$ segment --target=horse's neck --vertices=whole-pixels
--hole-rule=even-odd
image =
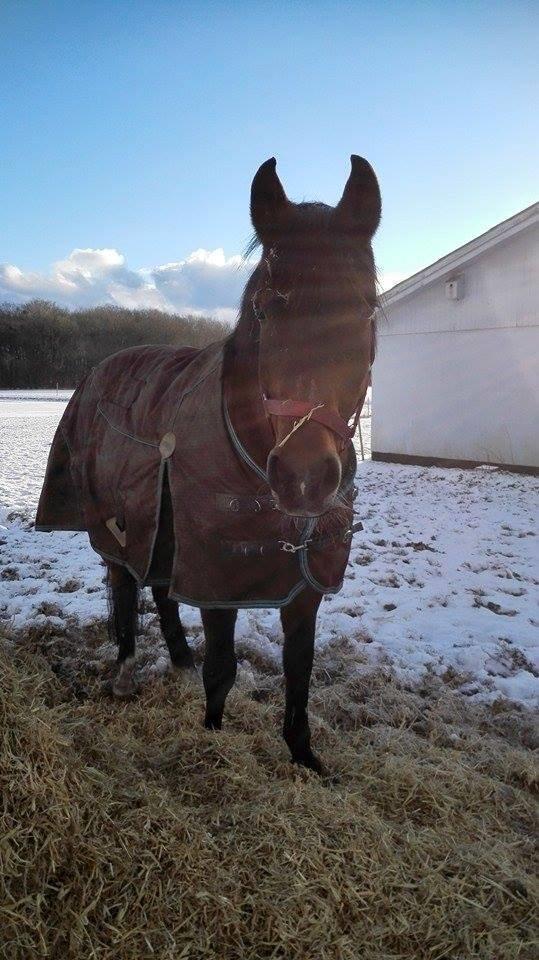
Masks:
[[[223,374],[223,392],[233,426],[241,442],[253,459],[264,469],[268,455],[273,444],[273,436],[264,412],[258,374],[258,343],[253,335],[252,319],[245,309],[227,346]]]

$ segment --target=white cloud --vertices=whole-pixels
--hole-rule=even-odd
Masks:
[[[129,270],[124,256],[113,248],[76,248],[65,259],[55,262],[48,273],[26,272],[12,264],[0,264],[0,299],[20,302],[34,298],[50,299],[70,307],[77,307],[108,303],[130,308],[149,307],[186,314],[211,316],[229,321],[235,320],[241,295],[253,262],[247,262],[239,255],[227,257],[222,248],[211,251],[200,248],[191,253],[186,259],[138,270]],[[381,290],[386,290],[405,277],[400,273],[381,273],[379,285]]]
[[[54,266],[55,271],[58,275],[83,277],[87,279],[97,276],[105,276],[125,267],[125,258],[114,249],[107,248],[101,249],[85,248],[87,249],[75,248],[66,260],[57,262]]]
[[[154,269],[151,273],[153,283],[162,296],[177,309],[186,305],[195,310],[228,319],[235,315],[251,264],[246,264],[242,257],[238,255],[227,258],[220,247],[213,251],[199,249],[195,251],[185,260],[165,264]]]
[[[155,267],[133,271],[128,268],[124,256],[115,249],[75,248],[67,258],[53,264],[49,273],[25,272],[12,264],[0,264],[0,299],[20,302],[33,298],[52,299],[63,305],[76,307],[107,303],[128,307],[154,307],[162,310],[213,316],[232,321],[236,315],[240,297],[252,264],[246,264],[241,256],[226,257],[222,248],[211,251],[198,249],[185,259]]]

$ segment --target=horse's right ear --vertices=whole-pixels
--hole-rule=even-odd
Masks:
[[[258,237],[262,243],[271,243],[282,230],[284,217],[290,205],[276,171],[276,158],[270,158],[261,165],[252,181],[250,206],[251,220]]]

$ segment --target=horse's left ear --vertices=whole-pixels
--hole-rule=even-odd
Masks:
[[[373,169],[366,159],[352,154],[351,159],[352,169],[341,199],[335,209],[335,223],[344,230],[372,237],[378,227],[381,216],[381,195],[377,179]]]

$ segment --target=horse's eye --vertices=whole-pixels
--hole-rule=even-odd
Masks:
[[[288,296],[282,294],[277,291],[265,305],[266,307],[270,309],[271,313],[277,317],[284,315],[288,302]]]
[[[266,289],[252,299],[255,316],[259,322],[264,322],[267,318],[266,310],[268,309],[271,319],[276,319],[282,314],[288,303],[288,295],[277,291]]]

